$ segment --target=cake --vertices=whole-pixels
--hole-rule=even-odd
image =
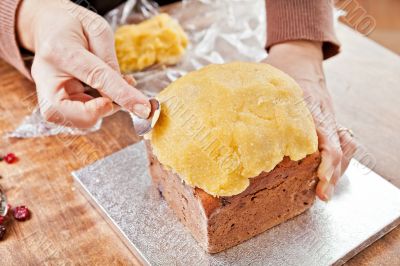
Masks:
[[[151,177],[155,186],[179,219],[189,230],[198,243],[208,252],[217,253],[244,241],[307,210],[314,202],[317,177],[317,170],[320,160],[316,131],[311,115],[304,102],[301,89],[294,80],[281,71],[266,64],[234,62],[220,65],[211,65],[188,74],[172,83],[157,96],[161,104],[161,112],[159,120],[150,134],[145,136]]]
[[[315,198],[315,188],[317,179],[316,172],[320,160],[319,153],[312,154],[301,160],[296,162],[286,158],[271,171],[252,178],[251,183],[247,189],[238,195],[225,197],[215,197],[198,188],[194,188],[184,183],[178,175],[164,168],[153,154],[148,143],[148,155],[150,172],[154,185],[183,224],[187,227],[199,244],[209,253],[216,253],[236,245],[268,229],[300,214],[312,206]]]

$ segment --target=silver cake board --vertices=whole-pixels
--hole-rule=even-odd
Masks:
[[[147,170],[147,161],[144,144],[139,142],[73,173],[76,182],[86,196],[119,235],[129,248],[144,264],[157,265],[316,265],[340,265],[400,224],[400,190],[355,160],[352,161],[345,175],[338,185],[334,198],[327,203],[317,200],[310,210],[247,241],[237,246],[220,253],[212,255],[205,252],[196,242],[189,232],[178,220],[165,202],[151,185],[151,179]]]

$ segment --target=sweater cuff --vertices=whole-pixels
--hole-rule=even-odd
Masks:
[[[267,42],[266,46],[267,50],[275,44],[293,40],[306,40],[323,42],[323,50],[324,60],[337,54],[340,49],[340,44],[335,34],[333,24],[333,8],[331,2],[327,0],[266,0],[267,18]]]
[[[2,0],[0,3],[0,57],[12,65],[28,78],[31,79],[30,71],[26,67],[24,62],[18,45],[16,33],[16,22],[17,10],[21,1],[22,0]]]

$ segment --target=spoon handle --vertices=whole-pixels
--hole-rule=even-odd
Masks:
[[[5,216],[7,214],[8,208],[7,204],[8,204],[7,198],[5,193],[2,187],[0,185],[0,216]]]

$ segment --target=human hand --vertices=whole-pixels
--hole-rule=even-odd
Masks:
[[[322,63],[323,59],[321,43],[306,41],[291,41],[272,46],[265,62],[280,69],[294,78],[303,90],[306,103],[310,110],[315,122],[317,131],[320,152],[322,158],[318,170],[319,181],[316,190],[317,196],[322,200],[326,201],[330,199],[334,192],[334,188],[339,179],[347,168],[350,161],[356,150],[356,144],[350,132],[337,126],[332,100],[326,86]]]
[[[35,53],[31,73],[36,85],[39,104],[42,113],[45,119],[51,122],[82,128],[92,127],[100,118],[110,115],[119,110],[117,106],[113,105],[113,101],[142,118],[147,118],[150,113],[150,103],[146,97],[122,78],[115,53],[113,32],[105,20],[93,12],[66,0],[23,0],[19,8],[17,22],[17,32],[20,43],[24,48]],[[102,97],[94,98],[86,93],[82,82],[99,91]]]

